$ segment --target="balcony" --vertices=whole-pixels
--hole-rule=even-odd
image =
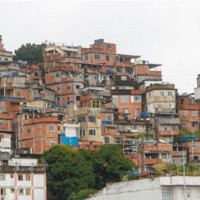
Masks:
[[[157,133],[161,136],[174,136],[179,135],[179,130],[163,130],[161,131],[160,131]]]
[[[45,171],[46,171],[44,166],[42,167],[29,167],[15,166],[17,167],[9,166],[0,166],[0,173],[16,173],[14,172],[23,173],[45,173]]]
[[[172,153],[172,157],[184,157],[182,156],[186,157],[187,155],[187,151],[173,151]]]
[[[156,158],[148,158],[144,160],[144,162],[146,165],[150,165],[159,164],[163,162],[162,159]]]

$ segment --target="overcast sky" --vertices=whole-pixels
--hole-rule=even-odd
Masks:
[[[141,55],[143,59],[148,60],[152,63],[157,63],[162,64],[163,80],[175,84],[180,93],[185,92],[192,92],[196,85],[196,78],[200,71],[200,2],[194,1],[181,2],[167,1],[148,1],[144,2],[134,1],[129,2],[125,1],[111,2],[104,1],[98,2],[84,1],[68,2],[43,2],[39,1],[25,2],[6,2],[0,1],[0,33],[3,37],[4,44],[6,49],[13,51],[18,48],[23,44],[28,42],[40,44],[46,40],[60,44],[77,45],[88,46],[93,43],[93,39],[103,38],[107,42],[116,43],[118,53]]]

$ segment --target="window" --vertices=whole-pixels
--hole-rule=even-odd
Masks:
[[[164,96],[164,92],[162,91],[160,91],[160,96]]]
[[[169,188],[163,188],[162,191],[162,200],[171,200],[171,192]]]
[[[95,59],[98,60],[100,59],[100,55],[99,54],[95,54]]]
[[[124,103],[128,103],[129,101],[129,96],[121,96],[121,102]]]
[[[84,122],[85,122],[85,116],[80,116],[79,118],[78,116],[78,121],[79,123]]]
[[[61,98],[58,96],[57,98],[56,96],[56,101],[59,102],[60,102]]]
[[[193,128],[194,127],[199,127],[199,122],[191,122]]]
[[[86,60],[88,60],[88,55],[85,55],[84,58]]]
[[[26,189],[25,190],[25,194],[28,196],[30,196],[30,189],[28,188]]]
[[[182,192],[182,198],[190,198],[191,196],[191,190],[189,189],[184,189],[183,187]]]
[[[197,111],[192,111],[192,115],[193,117],[197,116]]]
[[[188,115],[188,111],[182,111],[182,115],[186,117]]]
[[[0,126],[4,126],[4,120],[0,120]]]
[[[89,116],[89,122],[96,122],[96,117],[94,116]]]
[[[5,196],[6,194],[6,188],[1,188],[1,193],[0,191],[1,195],[1,196]]]
[[[25,180],[28,181],[30,181],[30,174],[26,174],[25,176]]]
[[[132,102],[141,102],[141,96],[132,96]]]
[[[124,109],[124,113],[129,113],[129,110],[128,109]]]
[[[117,72],[121,73],[119,72],[121,72],[121,68],[117,68]]]
[[[5,174],[0,174],[0,180],[5,180]]]
[[[96,80],[98,80],[98,75],[95,75],[94,78]]]
[[[177,125],[173,125],[172,128],[173,131],[178,131],[178,126]]]
[[[172,91],[168,91],[168,96],[173,96],[172,93]]]
[[[60,89],[60,86],[57,86],[57,91],[60,91],[61,87]]]
[[[174,109],[175,107],[174,103],[169,103],[168,106],[168,108]]]
[[[14,188],[10,188],[10,193],[14,193],[15,191],[15,189]]]
[[[76,96],[76,101],[80,101],[80,96]]]
[[[96,130],[94,129],[89,129],[89,135],[91,135],[95,136],[96,134]]]
[[[116,96],[112,96],[112,104],[113,102],[114,106],[117,106],[118,102],[118,97]]]
[[[25,189],[21,188],[19,190],[19,195],[22,196],[24,195],[24,190]]]
[[[21,181],[23,180],[23,175],[19,174],[18,176],[18,180]]]
[[[194,142],[193,141],[193,146],[192,144],[193,148],[198,148],[198,143]]]
[[[54,125],[50,125],[49,127],[49,131],[55,131],[55,126]]]
[[[100,102],[95,100],[96,101],[92,101],[92,107],[100,107]]]
[[[60,72],[56,72],[56,77],[60,77]]]
[[[134,115],[137,116],[140,114],[138,109],[135,109],[134,111]]]
[[[27,129],[26,132],[26,134],[31,134],[31,129]]]
[[[107,44],[107,49],[111,49],[111,47],[112,49],[111,44]]]
[[[56,145],[57,143],[54,141],[50,141],[50,146],[52,147]]]
[[[110,142],[110,138],[109,137],[105,137],[104,140],[105,140],[105,144],[109,144]]]
[[[76,89],[79,89],[80,87],[80,85],[76,85]]]
[[[112,118],[111,115],[106,115],[105,118],[106,120],[110,120],[111,122]]]
[[[106,55],[105,57],[107,62],[108,61],[110,60],[110,55]]]
[[[10,174],[10,179],[13,179],[14,177],[14,175],[12,174]]]
[[[80,130],[80,136],[85,136],[85,130],[81,129]]]

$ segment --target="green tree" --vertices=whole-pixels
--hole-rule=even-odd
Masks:
[[[19,49],[15,50],[14,60],[16,61],[21,60],[26,61],[31,64],[42,62],[43,62],[43,43],[42,45],[38,45],[29,43],[26,44],[21,46]]]
[[[191,176],[199,176],[200,174],[200,169],[199,171],[200,168],[198,163],[190,163],[188,164],[187,164],[185,169],[186,175]]]
[[[92,188],[94,185],[95,178],[92,167],[84,158],[78,151],[72,150],[68,147],[58,145],[43,153],[42,159],[47,163],[47,183],[49,199],[55,199],[53,200],[61,199],[65,199],[72,194],[84,189]]]
[[[121,178],[125,172],[132,170],[134,166],[132,162],[128,159],[124,157],[123,152],[120,146],[118,145],[113,144],[109,144],[107,145],[103,145],[98,151],[94,153],[92,160],[93,165],[95,173],[96,173],[96,188],[99,189],[105,187],[106,183],[111,182],[116,182],[121,180]]]

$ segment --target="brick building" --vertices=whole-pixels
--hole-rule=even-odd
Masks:
[[[181,119],[181,124],[183,128],[187,128],[191,131],[199,131],[200,129],[200,102],[195,101],[194,96],[191,94],[184,94],[186,95],[182,95],[178,96],[177,101],[178,110],[180,121]]]
[[[57,117],[50,117],[47,116],[43,117],[35,118],[24,120],[18,124],[18,136],[19,148],[24,149],[29,149],[31,153],[41,154],[44,151],[49,149],[54,145],[58,144],[58,121]]]

